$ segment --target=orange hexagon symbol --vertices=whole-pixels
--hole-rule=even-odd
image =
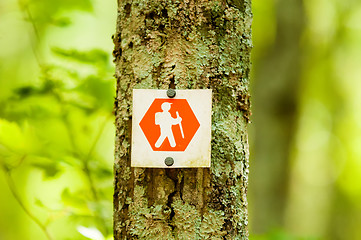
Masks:
[[[156,98],[149,107],[139,124],[145,136],[153,151],[185,151],[200,126],[200,124],[186,99],[182,99]]]

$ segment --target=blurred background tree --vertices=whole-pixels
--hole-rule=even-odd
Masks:
[[[0,6],[0,239],[112,239],[112,174],[114,133],[112,107],[115,88],[114,71],[111,54],[113,47],[111,36],[115,31],[116,2],[95,0],[56,1],[44,0],[2,0]],[[253,55],[253,117],[251,127],[251,164],[249,194],[251,239],[361,239],[361,120],[361,2],[356,0],[254,0]]]
[[[359,66],[361,55],[361,2],[352,0],[302,0],[287,1],[281,0],[254,1],[254,45],[253,58],[254,62],[253,75],[253,124],[251,128],[252,156],[250,178],[250,226],[256,239],[361,239],[361,210],[361,70]]]

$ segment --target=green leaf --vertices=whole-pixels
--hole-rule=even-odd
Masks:
[[[55,25],[59,27],[65,27],[71,25],[71,23],[72,23],[70,19],[66,17],[61,17],[59,18],[54,18],[52,22]]]
[[[112,169],[106,168],[102,166],[98,166],[97,168],[93,170],[93,172],[96,176],[97,178],[102,179],[110,179],[113,175]]]
[[[4,119],[0,119],[0,145],[2,145],[6,148],[19,154],[26,154],[36,152],[39,148],[39,144],[38,140],[35,135],[33,129],[26,121],[21,128],[18,123],[9,121]]]
[[[32,22],[37,25],[41,28],[47,25],[52,24],[63,14],[67,12],[77,10],[89,12],[93,10],[92,4],[90,0],[79,0],[75,1],[71,0],[51,1],[47,0],[21,0],[20,5],[21,9],[28,15],[27,20]]]
[[[102,234],[98,229],[94,228],[89,228],[82,226],[78,226],[77,229],[79,233],[88,238],[94,240],[104,240],[104,236]]]
[[[67,188],[65,189],[64,189],[61,195],[62,202],[63,202],[65,206],[71,207],[75,214],[82,215],[88,215],[91,213],[89,209],[87,204],[87,200],[85,198],[84,194],[75,194],[71,193],[69,189]]]
[[[113,107],[113,97],[115,94],[115,90],[114,81],[106,81],[99,78],[95,76],[88,76],[90,77],[86,78],[84,82],[77,87],[77,90],[84,93],[89,96],[92,96],[94,100],[95,104],[98,108],[104,108],[107,110],[111,111]]]
[[[56,176],[61,170],[56,162],[52,163],[39,162],[37,163],[32,163],[31,165],[42,170],[43,170],[45,178],[51,178]]]
[[[15,88],[14,91],[16,94],[17,95],[22,98],[25,98],[34,94],[38,92],[38,89],[36,87],[32,86],[22,86],[24,87]]]
[[[35,205],[42,208],[47,209],[47,208],[44,204],[40,199],[36,198],[34,204],[35,202]]]
[[[104,51],[99,49],[95,49],[88,51],[79,51],[74,49],[70,50],[67,50],[59,48],[53,48],[52,51],[59,56],[78,62],[86,64],[96,65],[99,64],[102,66],[104,66],[108,65],[109,61],[109,54]]]

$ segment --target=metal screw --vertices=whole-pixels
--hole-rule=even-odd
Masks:
[[[176,96],[176,92],[175,89],[168,89],[167,92],[167,96],[170,98],[174,98]]]
[[[168,166],[172,166],[174,163],[174,159],[171,157],[167,157],[165,160],[165,164]]]

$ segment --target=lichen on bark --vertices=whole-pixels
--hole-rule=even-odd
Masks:
[[[117,94],[115,101],[116,127],[114,198],[114,239],[248,239],[247,189],[248,181],[248,146],[246,129],[250,115],[248,85],[249,80],[251,40],[251,25],[252,17],[250,0],[232,1],[220,0],[186,1],[168,0],[147,1],[135,0],[118,0],[118,10],[117,31],[113,37],[115,48],[113,53],[116,66]],[[213,90],[212,141],[212,157],[211,168],[169,169],[130,168],[130,155],[132,104],[132,88],[167,89],[171,87],[181,89],[200,89],[209,88]]]

